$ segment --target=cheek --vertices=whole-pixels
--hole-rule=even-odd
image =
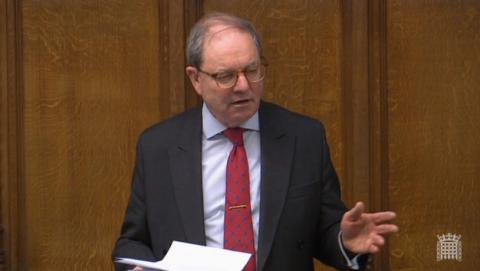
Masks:
[[[252,87],[252,90],[254,94],[257,98],[260,98],[262,96],[263,92],[263,83],[261,83],[257,85]]]
[[[212,91],[209,91],[206,97],[206,99],[216,107],[217,107],[217,110],[223,108],[225,108],[228,104],[228,92],[218,91],[210,90]]]
[[[215,96],[215,100],[219,103],[222,104],[226,104],[229,96],[227,91],[214,91],[216,92],[212,94]]]

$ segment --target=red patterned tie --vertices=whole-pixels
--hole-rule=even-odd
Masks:
[[[230,128],[224,131],[224,134],[234,145],[228,157],[226,175],[225,217],[224,228],[224,248],[237,251],[251,253],[252,255],[243,271],[251,271],[255,270],[256,264],[251,210],[250,195],[250,186],[248,162],[245,149],[243,143],[243,128]]]

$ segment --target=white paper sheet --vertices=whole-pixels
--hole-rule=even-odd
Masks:
[[[154,270],[177,271],[241,271],[248,261],[251,254],[222,249],[191,244],[177,241],[174,240],[167,254],[162,261],[152,262],[138,260],[127,258],[120,258],[116,259],[116,262],[147,268]]]

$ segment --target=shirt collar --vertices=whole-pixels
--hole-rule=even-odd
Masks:
[[[212,114],[208,108],[205,103],[203,103],[202,112],[203,133],[206,138],[209,139],[218,134],[222,132],[228,128],[217,120]],[[245,122],[239,126],[243,128],[249,130],[259,131],[259,125],[258,110],[254,115]]]

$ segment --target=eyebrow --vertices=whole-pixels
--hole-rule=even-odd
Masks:
[[[240,70],[245,70],[252,67],[257,66],[258,66],[260,62],[259,60],[255,60],[249,63]],[[237,70],[229,69],[224,69],[222,68],[215,72],[215,74],[216,74],[228,72],[233,72]]]

